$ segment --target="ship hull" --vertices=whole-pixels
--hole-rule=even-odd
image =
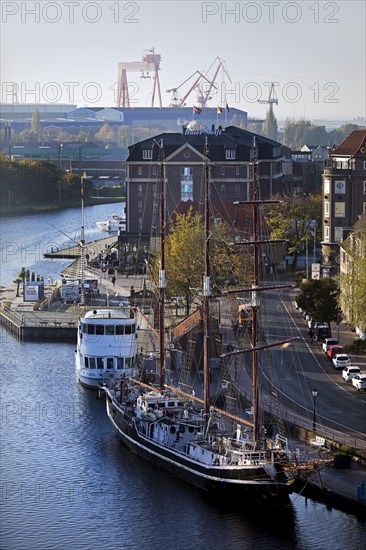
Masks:
[[[162,445],[149,438],[142,436],[136,429],[133,416],[123,414],[107,393],[107,412],[110,419],[117,430],[120,438],[130,451],[188,483],[215,496],[236,499],[243,505],[247,502],[251,505],[255,503],[283,506],[289,503],[290,488],[286,484],[287,478],[283,472],[278,472],[278,479],[272,479],[263,466],[223,468],[201,464],[180,452],[176,451],[172,448]]]

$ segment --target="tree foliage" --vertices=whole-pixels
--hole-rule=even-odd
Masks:
[[[262,134],[270,139],[277,141],[278,139],[278,128],[277,121],[274,114],[272,106],[271,107],[267,112],[266,118],[264,122],[263,127]]]
[[[187,297],[202,292],[204,270],[205,248],[205,240],[204,223],[201,214],[194,214],[191,208],[187,214],[177,214],[175,221],[171,225],[165,240],[165,265],[167,277],[167,286],[166,290],[168,296],[183,296]],[[212,223],[210,241],[211,289],[213,294],[219,294],[225,288],[231,285],[241,283],[245,281],[251,265],[250,258],[231,245],[233,238],[230,226],[224,222]],[[158,259],[156,259],[154,267],[155,274],[158,269]]]
[[[287,239],[288,243],[288,253],[293,255],[293,270],[297,265],[297,259],[307,241],[312,243],[314,238],[312,223],[313,219],[317,222],[317,227],[321,227],[322,205],[322,199],[320,195],[293,195],[295,196],[282,197],[281,202],[265,209],[265,215],[266,221],[270,229],[271,239]]]
[[[15,162],[7,160],[3,154],[0,158],[0,192],[1,204],[6,205],[15,206],[41,204],[49,203],[53,201],[57,202],[61,199],[76,197],[80,197],[80,176],[70,172],[63,173],[56,165],[48,161],[43,161],[23,160]],[[90,196],[92,189],[92,185],[87,179],[84,183],[84,196]]]
[[[310,280],[300,285],[301,294],[297,297],[297,302],[300,308],[301,308],[316,321],[329,323],[337,320],[339,308],[338,303],[338,283],[336,280],[329,278],[323,278],[319,280]]]
[[[344,243],[344,248],[348,251],[349,257],[348,264],[346,272],[341,273],[340,277],[341,299],[341,305],[345,312],[349,324],[354,327],[358,327],[362,330],[366,330],[366,229],[362,228],[358,229],[356,228],[352,235],[352,239],[348,238],[346,243]]]
[[[324,126],[319,126],[311,124],[312,123],[301,118],[301,120],[294,122],[288,120],[286,121],[282,140],[283,144],[293,149],[298,149],[305,145],[329,145],[329,137]]]

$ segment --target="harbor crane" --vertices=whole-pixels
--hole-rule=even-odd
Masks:
[[[178,86],[167,90],[167,93],[172,93],[172,97],[170,107],[183,107],[189,95],[195,90],[197,93],[197,100],[198,106],[202,108],[207,106],[207,101],[212,99],[211,93],[218,91],[218,86],[215,84],[220,68],[225,74],[231,83],[232,82],[224,61],[217,57],[211,65],[206,73],[203,71],[195,71],[194,73]],[[179,98],[178,91],[185,84],[193,77],[198,75],[189,89],[182,99]],[[212,77],[208,76],[216,63],[217,65]]]
[[[151,107],[154,107],[156,94],[158,99],[159,107],[162,107],[161,91],[160,87],[159,74],[161,58],[161,54],[155,54],[155,49],[151,48],[150,50],[143,50],[142,61],[134,62],[124,62],[118,63],[118,82],[116,107],[130,107],[130,99],[129,95],[127,73],[130,72],[141,72],[140,78],[147,79],[151,79],[150,72],[153,73],[153,89]]]
[[[271,110],[273,110],[273,104],[279,105],[278,104],[278,98],[277,98],[274,86],[274,83],[271,83],[270,89],[269,92],[269,96],[267,100],[263,100],[259,99],[258,102],[258,103],[263,104],[269,104],[270,111]]]

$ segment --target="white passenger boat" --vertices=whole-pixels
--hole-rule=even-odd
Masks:
[[[113,214],[109,220],[96,222],[97,227],[103,231],[112,232],[117,232],[120,230],[125,231],[126,229],[126,221],[125,217],[122,217],[116,214]]]
[[[98,388],[103,385],[109,386],[136,375],[138,371],[137,360],[137,345],[136,322],[133,310],[129,307],[122,308],[97,309],[86,311],[79,319],[77,342],[77,348],[75,354],[76,367],[78,379],[81,385],[91,388]]]

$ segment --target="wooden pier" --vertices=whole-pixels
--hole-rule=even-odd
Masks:
[[[118,241],[118,236],[109,236],[98,240],[89,242],[85,244],[86,251],[93,257],[95,257],[107,247],[111,246]],[[73,246],[68,248],[60,249],[51,249],[51,252],[44,253],[43,257],[51,259],[57,258],[60,259],[76,259],[80,257],[80,247],[77,243]]]

